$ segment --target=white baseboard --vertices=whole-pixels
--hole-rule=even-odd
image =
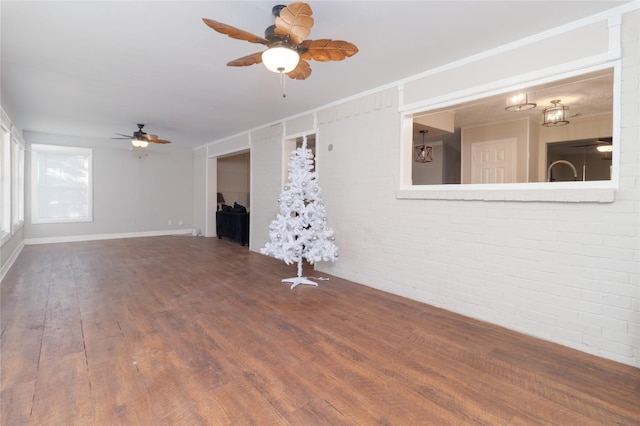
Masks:
[[[1,265],[0,272],[0,281],[1,283],[6,274],[9,270],[15,261],[18,257],[25,245],[22,241],[11,254],[8,259],[5,263]]]
[[[85,235],[41,238],[29,238],[24,240],[24,245],[31,245],[56,243],[75,242],[101,240],[142,237],[158,236],[175,235],[184,235],[193,233],[193,229],[180,229],[176,230],[156,231],[137,232],[125,233],[103,234]]]

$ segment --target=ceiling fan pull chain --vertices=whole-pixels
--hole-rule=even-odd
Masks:
[[[283,94],[283,98],[286,98],[286,83],[285,74],[282,72],[280,72],[281,86],[282,86]]]

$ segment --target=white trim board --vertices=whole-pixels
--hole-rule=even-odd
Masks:
[[[25,245],[22,241],[11,254],[7,262],[3,265],[2,266],[0,270],[0,283],[2,282],[5,276],[17,259],[18,257]]]
[[[73,236],[50,237],[46,238],[27,238],[23,241],[25,245],[31,245],[57,243],[74,242],[89,241],[115,239],[158,236],[177,235],[190,235],[193,233],[193,229],[179,229],[177,230],[153,231],[122,233],[85,235]]]

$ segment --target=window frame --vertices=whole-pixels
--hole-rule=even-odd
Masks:
[[[13,234],[24,225],[25,215],[25,145],[23,141],[14,134],[12,134],[11,148],[12,162],[12,210],[11,230]]]
[[[4,122],[0,122],[0,126],[4,134],[0,139],[0,238],[3,243],[11,236],[11,204],[12,200],[11,195],[11,168],[12,164],[11,159],[11,130]]]
[[[93,173],[93,149],[80,147],[39,144],[31,144],[31,223],[36,224],[70,223],[93,222],[93,181],[92,177]],[[47,154],[53,154],[73,156],[75,157],[80,156],[86,158],[87,162],[87,194],[86,198],[87,208],[87,215],[80,217],[54,218],[41,218],[40,215],[38,199],[39,192],[38,188],[39,156],[40,153]]]
[[[405,106],[400,108],[401,132],[400,178],[396,198],[401,199],[432,199],[455,200],[580,202],[610,203],[614,201],[619,182],[620,148],[620,110],[621,68],[620,59],[587,67],[573,67],[569,70],[549,72],[546,77],[534,79],[523,77],[496,83],[492,87],[480,86],[441,97]],[[515,91],[605,69],[613,69],[613,156],[611,180],[599,181],[504,183],[500,184],[448,184],[412,185],[411,178],[413,145],[413,115],[423,114],[468,102],[477,101],[487,97],[509,93]]]

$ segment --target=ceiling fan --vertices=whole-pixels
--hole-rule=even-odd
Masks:
[[[346,41],[328,39],[304,40],[309,34],[314,23],[312,16],[312,10],[308,3],[296,2],[287,6],[277,5],[272,8],[272,13],[275,17],[275,24],[268,27],[265,31],[266,36],[262,37],[214,20],[203,18],[205,24],[216,31],[232,38],[259,44],[266,46],[267,50],[255,53],[230,61],[227,66],[247,66],[262,63],[271,71],[287,75],[292,79],[303,80],[311,76],[311,67],[307,60],[314,60],[323,62],[332,61],[339,61],[356,54],[359,50],[354,44]]]
[[[571,145],[572,148],[589,148],[594,147],[601,152],[605,150],[597,148],[604,147],[612,147],[612,137],[602,137],[604,138],[599,138],[595,140],[584,141],[582,142],[587,142],[581,144]]]
[[[111,139],[130,139],[134,147],[139,148],[143,148],[147,147],[149,143],[167,144],[172,142],[167,140],[159,139],[157,135],[149,134],[143,131],[144,124],[137,124],[138,130],[133,133],[133,135],[127,135],[116,133],[118,135],[123,137],[113,138]]]

